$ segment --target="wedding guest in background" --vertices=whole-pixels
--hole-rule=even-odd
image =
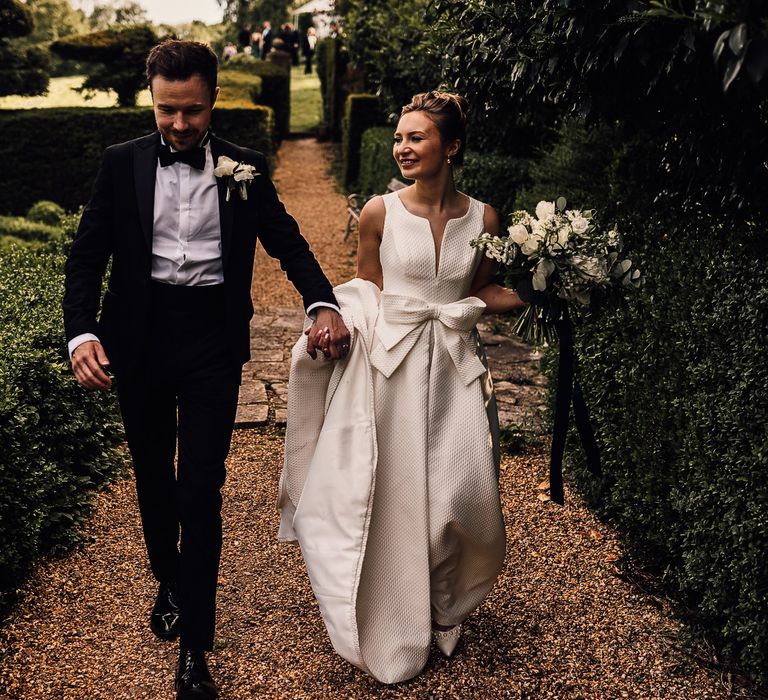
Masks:
[[[225,46],[222,53],[222,60],[225,62],[237,54],[237,47],[232,42],[228,42]]]
[[[262,29],[261,46],[261,58],[265,59],[271,49],[274,37],[270,21],[264,21]]]
[[[261,58],[262,46],[262,34],[260,30],[255,30],[252,32],[251,39],[252,55],[257,58]]]
[[[246,47],[251,47],[251,23],[247,23],[239,30],[237,39],[241,50],[242,50]]]
[[[310,26],[308,29],[303,41],[302,47],[305,63],[304,74],[312,74],[312,62],[315,50],[316,42],[317,42],[316,31],[314,27]]]
[[[293,67],[299,65],[299,52],[301,40],[300,33],[290,22],[288,25],[289,29],[289,44]]]

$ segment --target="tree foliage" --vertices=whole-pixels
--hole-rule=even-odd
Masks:
[[[34,27],[33,31],[24,38],[27,42],[35,44],[54,41],[62,37],[87,31],[88,27],[87,21],[82,11],[74,9],[68,0],[27,0],[26,5],[33,19]]]
[[[363,71],[368,89],[379,94],[386,109],[390,112],[399,113],[399,108],[410,101],[413,94],[439,87],[441,83],[440,62],[438,56],[428,53],[427,44],[432,22],[429,12],[429,0],[404,0],[394,4],[386,0],[347,0],[344,6],[345,12],[344,25],[347,37],[351,61]]]
[[[488,115],[481,130],[500,143],[522,122],[544,127],[557,126],[565,117],[620,122],[627,133],[651,134],[659,166],[660,196],[703,206],[710,211],[757,205],[765,191],[766,109],[765,59],[761,47],[767,31],[768,9],[765,4],[742,0],[717,3],[701,0],[676,3],[681,11],[673,13],[658,3],[651,4],[637,0],[550,0],[536,1],[469,0],[463,3],[435,0],[437,20],[431,50],[441,56],[445,78],[467,96],[474,108]],[[734,55],[742,63],[738,72],[731,64]]]
[[[47,91],[49,78],[48,71],[49,63],[46,53],[37,48],[24,45],[20,38],[29,35],[34,29],[32,14],[28,8],[17,0],[0,0],[0,95],[22,95],[27,96],[43,94]]]
[[[217,0],[223,11],[224,19],[240,27],[246,23],[250,23],[260,30],[262,21],[270,21],[275,32],[283,22],[287,21],[289,13],[288,8],[291,3],[289,0],[235,0]]]
[[[55,42],[51,46],[51,50],[63,58],[95,63],[97,67],[87,78],[81,89],[86,92],[99,90],[104,91],[113,90],[117,93],[119,106],[135,106],[138,92],[146,86],[145,61],[148,51],[158,42],[158,38],[149,25],[138,25],[122,29],[111,29],[68,37]]]
[[[125,27],[148,23],[149,19],[145,9],[137,2],[130,0],[119,0],[111,2],[101,2],[94,7],[92,12],[88,17],[88,23],[91,30],[100,31],[117,27]]]

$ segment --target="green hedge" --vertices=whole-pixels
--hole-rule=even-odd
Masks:
[[[463,166],[457,168],[456,185],[460,190],[473,197],[494,207],[502,220],[514,210],[516,198],[521,189],[529,183],[529,160],[498,154],[466,151]]]
[[[260,104],[263,85],[263,81],[260,76],[239,70],[221,70],[218,74],[218,84],[221,89],[217,102],[217,107],[243,106],[253,104]]]
[[[384,193],[390,180],[394,177],[403,178],[392,154],[394,128],[390,127],[373,127],[365,130],[361,139],[358,186],[360,194],[367,196]]]
[[[70,369],[64,340],[61,301],[63,285],[63,253],[17,247],[0,248],[0,446],[0,604],[8,602],[30,562],[40,553],[69,545],[78,538],[78,525],[88,513],[91,493],[121,472],[125,464],[123,452],[117,448],[122,436],[114,394],[88,392],[77,385]]]
[[[74,210],[87,201],[105,147],[148,133],[155,128],[153,113],[145,108],[109,109],[75,108],[71,109],[0,110],[0,131],[3,135],[0,145],[0,162],[8,164],[0,173],[0,214],[23,214],[34,203],[42,199],[52,200],[69,210]],[[223,138],[261,151],[271,158],[273,151],[271,110],[255,106],[248,109],[213,109],[212,127]],[[66,138],[62,138],[62,131],[66,131]]]
[[[261,93],[258,98],[258,104],[271,107],[274,111],[274,118],[275,122],[274,135],[279,140],[287,136],[290,132],[290,72],[273,63],[261,60],[245,54],[238,54],[226,63],[226,72],[239,71],[259,76],[262,81]]]
[[[360,151],[362,134],[368,128],[384,124],[385,119],[379,99],[375,95],[365,94],[350,94],[346,99],[344,117],[342,125],[342,179],[344,186],[348,189],[355,189],[360,167]]]
[[[349,61],[348,53],[340,37],[333,38],[327,37],[318,43],[318,73],[320,77],[323,100],[323,112],[326,132],[333,141],[339,141],[341,137],[346,98],[349,92],[342,83]]]
[[[65,218],[66,214],[65,210],[59,205],[49,200],[42,200],[35,203],[26,214],[26,219],[56,227],[61,225]]]
[[[53,241],[61,237],[62,233],[59,227],[37,222],[24,217],[0,216],[0,236],[13,236],[26,242],[37,241],[46,242]]]
[[[574,483],[600,515],[618,526],[634,549],[660,568],[723,653],[736,659],[759,680],[768,680],[768,488],[765,481],[768,464],[768,329],[768,243],[763,224],[707,216],[694,206],[683,209],[652,198],[658,182],[648,174],[661,162],[662,145],[640,136],[633,140],[618,140],[611,128],[568,126],[561,132],[562,140],[531,168],[535,183],[521,196],[520,203],[532,207],[537,196],[567,194],[573,207],[594,206],[611,222],[615,220],[634,249],[629,252],[644,271],[648,286],[626,305],[603,312],[576,330],[577,374],[582,385],[602,455],[604,477],[596,480],[587,472],[577,435],[570,434],[567,458]],[[554,383],[555,361],[547,370]]]

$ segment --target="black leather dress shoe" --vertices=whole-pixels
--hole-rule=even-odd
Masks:
[[[175,639],[180,633],[181,615],[176,584],[166,582],[161,584],[150,616],[150,629],[161,639],[168,641]]]
[[[204,652],[181,649],[175,684],[176,692],[176,700],[212,700],[219,696],[218,688],[212,679],[206,664]]]

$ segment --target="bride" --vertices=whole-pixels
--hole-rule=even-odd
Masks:
[[[427,662],[432,637],[443,654],[451,657],[459,641],[463,622],[485,599],[501,569],[506,548],[498,486],[498,423],[490,375],[475,325],[482,313],[500,313],[525,305],[514,291],[492,283],[493,263],[469,243],[484,232],[496,235],[500,225],[494,209],[456,190],[453,169],[463,163],[467,105],[458,95],[435,91],[416,95],[403,109],[394,137],[393,155],[405,178],[415,181],[410,187],[368,201],[360,215],[357,278],[335,289],[352,336],[349,357],[337,363],[313,363],[306,355],[306,342],[296,343],[291,370],[285,464],[280,485],[281,540],[299,542],[330,639],[339,654],[383,683],[402,682],[420,673]]]

